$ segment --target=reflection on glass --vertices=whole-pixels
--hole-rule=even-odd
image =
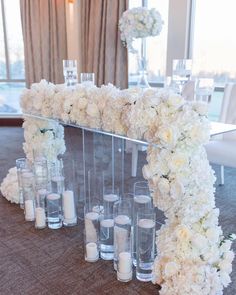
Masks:
[[[183,89],[183,85],[189,80],[191,76],[192,66],[192,60],[188,59],[174,59],[172,65],[172,78],[173,82],[177,87],[175,88],[178,88],[178,92],[181,94]]]
[[[196,80],[195,87],[195,99],[198,101],[209,103],[211,102],[211,98],[214,90],[214,80],[210,78],[200,78]]]

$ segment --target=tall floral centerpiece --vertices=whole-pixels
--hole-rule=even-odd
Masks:
[[[138,53],[138,50],[133,47],[133,43],[134,39],[138,38],[142,38],[141,47],[141,54],[138,60],[139,68],[139,73],[138,86],[144,88],[150,87],[147,80],[147,70],[146,47],[146,37],[153,36],[158,36],[162,29],[163,22],[160,14],[155,8],[149,9],[145,7],[137,7],[125,11],[122,16],[119,22],[119,26],[121,33],[121,39],[123,43],[128,49],[132,53]]]

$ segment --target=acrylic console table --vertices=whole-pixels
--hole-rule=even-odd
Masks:
[[[129,138],[125,136],[107,132],[99,129],[95,129],[77,125],[72,123],[64,123],[63,121],[30,114],[23,114],[26,117],[55,122],[65,127],[65,140],[66,150],[65,154],[60,156],[63,160],[66,185],[72,186],[77,197],[78,209],[82,216],[83,207],[86,200],[101,201],[103,193],[103,182],[114,190],[118,189],[120,194],[133,194],[134,188],[134,183],[138,181],[143,181],[142,170],[143,165],[146,164],[146,150],[148,143],[144,141]],[[133,153],[132,146],[141,146],[144,148],[138,151],[137,166],[137,173],[135,177],[132,177],[132,171]],[[131,151],[127,146],[131,147]]]
[[[24,114],[24,116],[41,120],[45,120],[55,122],[65,127],[73,127],[71,128],[65,128],[65,142],[67,150],[62,157],[64,164],[65,177],[66,185],[72,186],[77,197],[78,211],[82,214],[84,203],[88,200],[93,200],[95,203],[101,201],[103,193],[103,182],[111,186],[112,190],[119,190],[119,194],[132,194],[134,190],[133,188],[135,182],[144,180],[142,174],[142,168],[146,162],[146,150],[148,143],[144,141],[129,138],[125,136],[104,131],[100,129],[95,129],[77,125],[72,123],[65,123],[59,120],[28,114]],[[236,130],[236,125],[232,125],[213,122],[211,124],[211,136],[218,135],[227,132],[231,132]]]

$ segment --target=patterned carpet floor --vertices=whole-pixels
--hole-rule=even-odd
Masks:
[[[141,283],[134,278],[131,282],[126,284],[116,281],[116,273],[113,271],[112,262],[101,260],[95,263],[89,263],[84,261],[82,232],[83,226],[81,221],[76,227],[70,228],[63,228],[59,230],[36,230],[33,223],[24,221],[24,217],[23,212],[18,205],[12,204],[0,196],[0,294],[3,295],[27,295],[48,294],[73,295],[78,294],[85,295],[96,294],[133,295],[138,294],[142,295],[153,294],[158,294],[158,287],[150,283]],[[216,183],[216,202],[221,211],[220,217],[220,221],[225,233],[236,232],[236,169],[225,168],[225,186],[219,186]],[[21,128],[9,127],[0,127],[1,146],[0,151],[0,182],[4,178],[9,168],[14,167],[15,159],[25,155],[22,149],[23,135],[23,131]],[[236,266],[234,262],[232,276],[232,282],[228,288],[224,290],[224,295],[236,295]],[[69,143],[73,145],[79,135],[75,129],[71,128],[67,128],[66,133],[66,138]],[[219,167],[214,167],[217,177],[219,174]],[[76,153],[76,149],[71,148],[68,152]],[[236,242],[233,249],[236,250]]]

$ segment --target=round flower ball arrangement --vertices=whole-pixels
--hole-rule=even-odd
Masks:
[[[124,45],[128,48],[130,52],[135,53],[137,52],[137,49],[134,49],[133,44],[134,39],[139,38],[145,38],[151,36],[158,36],[162,29],[163,22],[160,14],[155,8],[149,9],[145,7],[137,7],[125,11],[122,16],[119,22],[119,26],[121,33],[121,39]]]
[[[110,84],[100,87],[79,84],[72,88],[52,84],[43,80],[39,83],[33,84],[30,89],[24,91],[21,100],[21,105],[24,113],[56,119],[66,123],[71,123],[92,128],[96,128],[137,139],[146,140],[149,144],[147,152],[147,164],[143,168],[143,176],[148,182],[151,195],[155,206],[164,212],[166,218],[165,222],[157,232],[156,239],[157,252],[153,272],[153,282],[161,286],[160,295],[218,295],[223,294],[223,290],[230,282],[234,253],[230,250],[233,236],[224,237],[222,230],[218,223],[219,211],[215,206],[214,187],[215,177],[207,159],[205,150],[203,145],[209,140],[210,126],[207,116],[207,106],[200,102],[187,102],[180,96],[167,89],[161,90],[136,88],[121,90]],[[43,120],[25,117],[25,142],[24,147],[27,158],[32,159],[32,151],[36,144],[43,147],[53,146],[48,153],[51,158],[55,160],[59,154],[64,152],[63,130],[56,131],[58,127],[58,123],[54,126],[44,126]],[[16,170],[12,169],[0,187],[3,195],[13,202],[17,202],[16,184]],[[124,37],[128,45],[135,36],[132,32],[130,38],[127,32]],[[129,10],[126,14],[128,20]],[[11,188],[10,183],[15,183]]]
[[[138,70],[139,74],[137,80],[137,86],[141,88],[146,88],[150,87],[147,77],[147,68],[148,62],[146,54],[146,37],[154,37],[159,35],[162,29],[163,23],[160,13],[154,8],[150,9],[143,7],[137,7],[125,11],[122,15],[119,22],[119,26],[121,34],[121,39],[125,47],[133,54],[137,54]],[[133,43],[134,39],[141,39],[141,44],[139,51],[138,48],[134,48]]]

